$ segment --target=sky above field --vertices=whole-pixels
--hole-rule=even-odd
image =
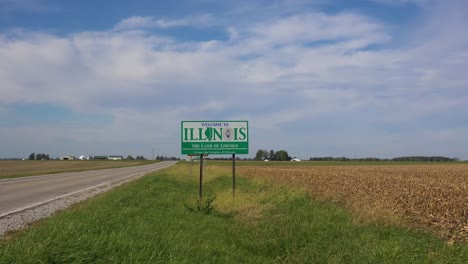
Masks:
[[[262,1],[244,0],[228,1],[206,0],[154,1],[150,0],[121,1],[0,0],[0,158],[26,157],[32,152],[49,154],[55,157],[66,155],[143,155],[151,159],[153,147],[156,155],[180,156],[180,121],[185,120],[249,120],[250,158],[259,149],[287,150],[291,156],[306,158],[320,156],[377,157],[383,158],[413,155],[439,155],[468,159],[468,1],[462,0],[268,0]]]

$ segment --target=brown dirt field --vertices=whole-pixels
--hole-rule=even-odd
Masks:
[[[93,170],[98,169],[122,167],[140,165],[147,163],[147,161],[59,161],[55,160],[49,161],[31,161],[27,160],[25,161],[0,161],[0,179],[5,178],[9,178],[25,176],[37,175],[54,173],[76,171]]]
[[[291,185],[305,189],[310,195],[316,199],[335,202],[345,206],[361,221],[375,221],[383,223],[400,224],[425,230],[446,238],[449,242],[458,241],[468,242],[468,164],[435,165],[431,165],[391,166],[297,166],[293,167],[289,166],[262,167],[254,166],[238,167],[239,174],[246,177],[269,180],[281,185]]]

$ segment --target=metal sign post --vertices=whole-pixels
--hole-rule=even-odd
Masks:
[[[190,161],[189,162],[189,175],[191,178],[192,174],[192,156],[189,156]]]
[[[199,197],[201,203],[202,195],[202,190],[203,174],[203,155],[200,155],[200,168],[199,185]]]
[[[235,197],[236,186],[235,169],[235,154],[232,154],[232,173],[233,179],[232,177],[233,181],[233,197]]]
[[[205,155],[203,160],[204,164],[204,173],[206,177],[207,174],[207,155]]]

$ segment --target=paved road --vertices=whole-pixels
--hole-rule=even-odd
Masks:
[[[78,172],[63,173],[1,180],[0,181],[0,215],[12,211],[25,207],[29,205],[48,200],[64,195],[86,189],[101,184],[130,176],[134,176],[144,174],[173,165],[174,161],[163,162],[146,165],[130,167]]]

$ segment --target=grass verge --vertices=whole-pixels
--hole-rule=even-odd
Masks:
[[[189,178],[186,164],[180,164],[121,187],[80,204],[69,210],[37,223],[31,228],[11,234],[0,242],[0,263],[464,263],[468,257],[468,246],[460,244],[448,245],[443,241],[423,233],[397,227],[356,224],[345,210],[328,203],[312,201],[303,191],[275,187],[269,184],[238,177],[238,191],[235,200],[231,195],[231,180],[228,168],[212,166],[208,168],[205,186],[205,199],[198,202],[197,174]]]

